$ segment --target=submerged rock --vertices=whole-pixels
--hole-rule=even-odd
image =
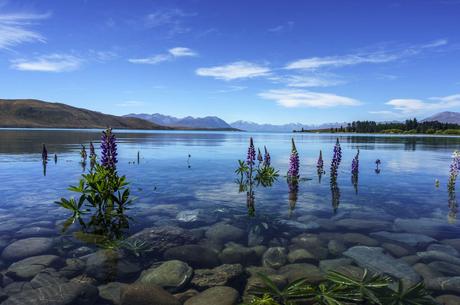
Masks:
[[[441,305],[456,305],[460,304],[460,298],[459,296],[451,295],[442,295],[437,297],[436,296],[436,301]]]
[[[254,249],[245,247],[241,245],[234,243],[227,243],[225,248],[219,256],[222,262],[228,264],[232,264],[239,263],[245,265],[249,263],[255,263],[258,259],[258,255]]]
[[[454,256],[459,256],[459,252],[453,247],[449,245],[445,244],[432,244],[427,247],[427,251],[438,251],[443,252],[449,255]]]
[[[414,233],[397,233],[382,231],[378,232],[372,233],[370,235],[377,238],[394,241],[398,242],[414,247],[420,247],[431,243],[436,242],[436,240],[428,236],[420,234]]]
[[[223,243],[231,241],[238,241],[244,238],[246,234],[245,231],[232,225],[223,223],[219,223],[212,226],[207,230],[205,234],[207,238]]]
[[[191,278],[193,273],[193,269],[185,263],[181,261],[177,260],[171,260],[163,263],[159,266],[150,268],[150,269],[143,271],[138,281],[145,284],[154,284],[162,287],[167,290],[174,292],[178,291],[188,284]]]
[[[185,305],[236,305],[238,301],[239,295],[238,291],[230,287],[219,286],[217,287],[210,288],[195,296],[187,300],[184,304]]]
[[[291,251],[290,251],[287,257],[288,261],[291,263],[314,263],[318,261],[318,260],[313,254],[308,251],[304,249],[296,249]]]
[[[343,235],[343,239],[345,243],[356,245],[362,245],[371,247],[378,246],[379,242],[378,241],[363,234],[359,233],[347,233]]]
[[[341,219],[335,222],[336,225],[340,227],[345,228],[352,231],[358,231],[363,230],[367,232],[372,231],[376,231],[388,229],[392,227],[392,223],[382,220],[377,220],[373,218],[371,219],[357,219],[347,218],[345,219]]]
[[[305,263],[300,263],[296,264],[289,264],[284,266],[279,269],[279,274],[285,276],[288,280],[288,282],[292,282],[301,278],[306,278],[308,283],[318,283],[324,280],[324,275],[318,267],[314,265]]]
[[[318,230],[321,226],[319,224],[313,221],[311,221],[305,224],[297,221],[289,220],[279,220],[278,223],[283,226],[286,226],[289,230],[302,232]]]
[[[11,264],[7,271],[7,275],[13,278],[20,279],[24,280],[32,278],[40,272],[46,268],[52,267],[56,267],[63,264],[62,260],[58,256],[52,255],[43,255],[39,256],[35,256],[24,259]]]
[[[199,290],[201,290],[216,286],[230,286],[238,288],[243,280],[242,278],[243,272],[244,274],[243,267],[239,264],[225,264],[212,269],[196,269],[193,277],[191,282],[192,286],[193,286]]]
[[[82,305],[90,305],[94,304],[98,296],[98,292],[97,288],[91,285],[70,282],[56,285],[41,287],[37,289],[28,289],[13,295],[3,302],[2,305],[71,305],[75,304]]]
[[[2,258],[6,260],[17,260],[33,256],[41,255],[51,251],[51,250],[54,245],[54,239],[50,238],[40,237],[30,237],[32,238],[21,239],[14,242],[9,245],[3,250],[2,254]]]
[[[178,260],[183,261],[189,264],[195,268],[207,268],[214,267],[220,264],[220,262],[216,252],[205,247],[197,245],[184,245],[168,249],[164,254],[164,258],[168,260]]]
[[[115,279],[118,277],[125,277],[134,275],[140,271],[140,266],[136,264],[126,260],[121,257],[115,250],[100,250],[94,253],[82,258],[86,260],[86,267],[85,271],[88,275],[93,277],[99,280],[104,280]]]
[[[352,264],[352,260],[347,258],[339,258],[335,259],[331,259],[325,260],[320,261],[319,266],[320,270],[325,273],[331,270],[334,270],[342,266],[350,265]]]
[[[286,250],[284,247],[272,247],[267,249],[265,253],[263,254],[262,259],[263,266],[277,269],[284,265],[287,261],[287,257]]]
[[[144,229],[128,238],[128,240],[137,240],[142,241],[148,244],[151,249],[153,253],[162,253],[168,249],[174,247],[186,244],[195,243],[197,240],[194,234],[188,231],[178,227],[170,226],[160,227],[148,228]]]
[[[176,220],[180,223],[184,225],[198,225],[211,224],[215,222],[217,218],[212,214],[209,213],[209,212],[202,209],[195,209],[193,210],[187,210],[179,212],[176,216]]]
[[[460,275],[460,266],[458,265],[442,261],[436,261],[428,264],[431,268],[440,272],[445,276],[455,276]]]
[[[181,303],[171,294],[162,288],[158,286],[150,284],[144,284],[136,283],[131,285],[121,286],[121,297],[120,301],[121,305],[160,305],[181,305]]]
[[[447,253],[435,250],[430,250],[432,251],[418,252],[417,251],[417,256],[421,257],[422,260],[426,262],[437,261],[442,261],[458,265],[460,266],[460,258],[447,254]]]
[[[99,296],[102,299],[108,301],[112,304],[116,305],[120,305],[121,303],[121,292],[122,288],[128,286],[128,284],[121,283],[117,282],[111,282],[105,285],[98,286]]]
[[[394,229],[404,231],[411,233],[422,233],[431,236],[436,236],[440,234],[440,233],[444,234],[449,233],[455,233],[456,229],[455,227],[450,225],[443,219],[420,218],[416,219],[408,218],[398,218],[394,220]]]
[[[383,253],[383,249],[378,247],[356,246],[344,251],[344,256],[351,258],[360,266],[374,272],[388,274],[400,279],[406,279],[413,283],[417,283],[420,279],[420,276],[414,271],[410,265],[401,260],[398,260],[390,256]]]
[[[26,237],[31,237],[50,236],[57,235],[57,231],[49,228],[45,228],[36,226],[32,227],[23,228],[15,233],[15,236],[23,238]]]

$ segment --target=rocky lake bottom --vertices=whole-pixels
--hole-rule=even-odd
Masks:
[[[203,209],[181,210],[175,204],[160,204],[136,214],[152,224],[130,235],[126,240],[145,245],[138,252],[131,248],[97,247],[78,239],[78,224],[71,227],[65,236],[58,234],[64,222],[54,220],[52,215],[25,215],[21,218],[13,217],[6,211],[1,211],[0,242],[1,259],[0,268],[0,298],[2,305],[53,304],[74,304],[127,305],[140,304],[233,305],[250,299],[252,290],[263,285],[257,273],[265,273],[280,287],[299,278],[307,278],[311,284],[324,280],[327,271],[336,270],[345,274],[359,276],[366,269],[412,283],[422,281],[441,304],[460,304],[460,240],[445,222],[424,218],[414,219],[400,218],[392,219],[389,215],[381,214],[370,219],[366,213],[352,212],[327,218],[307,215],[284,219],[256,218],[249,225],[246,214],[226,209]]]

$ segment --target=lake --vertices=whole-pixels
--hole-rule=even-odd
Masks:
[[[288,281],[305,276],[313,282],[320,280],[328,269],[340,268],[344,272],[358,272],[362,267],[413,282],[423,279],[434,295],[460,294],[460,230],[454,198],[449,198],[447,184],[453,151],[460,148],[460,137],[330,134],[280,134],[276,133],[155,131],[115,131],[118,147],[118,172],[127,177],[135,201],[120,219],[100,219],[87,214],[81,222],[65,223],[72,213],[54,203],[62,197],[69,198],[73,195],[67,188],[76,184],[81,175],[89,170],[90,164],[82,165],[80,153],[82,143],[88,151],[89,141],[94,141],[98,155],[101,130],[29,130],[0,130],[0,245],[1,257],[0,297],[20,295],[33,299],[26,291],[28,286],[40,287],[41,281],[81,281],[100,288],[95,304],[116,304],[116,297],[106,291],[119,291],[121,285],[145,278],[159,284],[170,281],[165,287],[171,292],[178,293],[193,288],[200,291],[218,284],[234,287],[246,299],[257,271],[276,274]],[[246,191],[240,192],[235,171],[239,159],[245,160],[250,136],[261,151],[266,146],[270,152],[272,164],[279,172],[278,180],[270,187],[256,186],[254,211],[248,211]],[[300,158],[300,182],[296,199],[290,196],[286,179],[291,149],[291,137],[295,140]],[[337,182],[331,194],[329,170],[334,145],[338,137],[343,152]],[[351,162],[359,148],[359,182],[354,185],[351,178]],[[325,173],[319,179],[316,164],[321,149],[323,154]],[[138,250],[119,246],[122,240],[139,241]],[[48,148],[49,160],[45,167],[41,160],[42,143]],[[179,260],[180,266],[161,267],[164,260]],[[181,283],[173,275],[181,270]],[[23,259],[38,257],[35,263]],[[377,171],[375,162],[382,161]]]

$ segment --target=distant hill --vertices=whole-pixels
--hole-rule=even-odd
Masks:
[[[306,130],[315,129],[338,128],[341,126],[346,126],[346,123],[329,123],[318,125],[310,125],[298,123],[292,123],[280,125],[266,124],[259,124],[254,122],[244,121],[239,120],[230,124],[230,125],[235,128],[247,131],[258,132],[291,132],[294,130],[301,130],[302,128]]]
[[[160,113],[150,114],[145,114],[143,113],[139,114],[132,113],[124,116],[125,117],[132,117],[139,118],[147,120],[156,124],[173,127],[177,127],[203,129],[225,129],[230,130],[234,128],[228,124],[223,120],[217,117],[213,116],[200,117],[196,118],[190,116],[183,118],[179,118],[171,116],[159,114]]]
[[[460,112],[456,112],[444,111],[446,112],[441,112],[433,115],[422,120],[423,121],[437,121],[443,123],[445,123],[460,124]]]
[[[146,129],[150,130],[163,129],[171,129],[173,128],[163,126],[138,118],[129,118],[116,116],[74,107],[60,103],[53,103],[30,99],[0,99],[0,127],[5,128],[103,128],[110,127],[120,129]]]

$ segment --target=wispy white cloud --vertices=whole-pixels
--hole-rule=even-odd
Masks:
[[[195,16],[195,13],[186,12],[180,9],[175,8],[171,9],[160,9],[148,14],[145,19],[145,25],[149,28],[156,28],[161,29],[163,33],[166,33],[168,37],[171,37],[180,34],[186,33],[191,31],[191,28],[185,25],[184,24],[184,18],[187,17]]]
[[[10,14],[0,14],[0,49],[9,49],[20,44],[25,43],[39,42],[43,43],[47,41],[44,36],[38,32],[29,28],[41,20],[49,18],[52,14],[48,13],[44,14],[24,13],[14,13]]]
[[[326,108],[341,106],[356,106],[361,104],[361,102],[355,99],[328,93],[323,93],[297,89],[273,89],[258,94],[260,98],[271,100],[275,100],[281,106],[290,108],[299,107]]]
[[[276,83],[281,83],[285,84],[289,87],[297,87],[302,88],[302,87],[306,88],[311,87],[326,87],[338,85],[345,83],[344,81],[339,79],[335,76],[329,75],[289,75],[285,76],[275,76],[268,78]]]
[[[413,116],[414,115],[428,114],[434,111],[451,110],[456,107],[460,107],[460,94],[451,95],[442,97],[431,97],[426,101],[418,99],[393,99],[385,103],[393,108],[390,110],[386,110],[372,111],[369,113],[376,114],[380,114],[388,116],[397,117],[406,117],[409,115]]]
[[[197,56],[198,54],[194,51],[189,48],[183,47],[174,47],[176,48],[169,49],[169,52],[172,56],[177,57],[178,57]]]
[[[205,68],[198,68],[195,73],[200,76],[206,76],[228,81],[238,79],[252,78],[269,75],[270,71],[268,67],[254,63],[249,62],[245,61],[238,61],[226,65],[209,67]]]
[[[118,58],[118,54],[116,52],[112,51],[101,51],[90,49],[89,52],[90,57],[95,60],[99,62],[105,62],[113,60],[117,58]]]
[[[402,49],[392,50],[380,50],[372,52],[356,52],[358,53],[339,56],[314,57],[297,60],[289,63],[285,66],[285,69],[292,69],[313,70],[323,68],[335,68],[368,63],[373,64],[384,63],[419,54],[427,49],[437,48],[445,45],[449,42],[445,39],[441,39],[439,40],[433,41],[426,44],[410,46]]]
[[[293,29],[294,23],[293,21],[289,21],[284,24],[279,25],[268,29],[269,32],[276,33],[280,33],[290,31]]]
[[[44,55],[33,59],[16,59],[11,61],[11,68],[14,69],[24,71],[54,72],[64,72],[77,70],[82,65],[83,61],[81,58],[72,55],[64,54],[52,54],[48,55]]]
[[[128,59],[129,62],[136,64],[157,64],[162,62],[174,60],[175,58],[182,57],[191,57],[199,55],[196,52],[189,48],[183,47],[177,47],[169,49],[167,53],[158,54],[151,56],[143,58],[138,58]]]

